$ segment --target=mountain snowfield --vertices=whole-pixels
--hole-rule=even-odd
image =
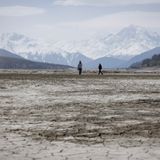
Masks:
[[[160,46],[160,35],[157,33],[149,31],[146,29],[142,27],[131,25],[130,26],[123,29],[118,33],[116,34],[112,34],[102,37],[95,39],[91,39],[79,42],[75,44],[76,43],[64,44],[60,44],[59,49],[62,45],[64,50],[68,52],[72,51],[73,52],[78,51],[76,52],[84,53],[88,56],[93,58],[108,57],[123,58],[127,56],[132,57],[139,54],[143,52],[154,48]],[[55,44],[55,46],[58,46],[58,44]]]
[[[6,49],[19,55],[25,58],[36,61],[49,62],[49,63],[66,64],[76,66],[79,60],[83,60],[84,64],[90,63],[93,59],[111,57],[109,58],[127,59],[146,51],[160,46],[160,35],[157,33],[149,31],[142,27],[131,25],[121,30],[121,31],[116,34],[112,34],[105,36],[97,38],[92,38],[88,40],[69,42],[58,42],[52,43],[54,42],[47,43],[41,40],[36,40],[20,34],[16,33],[5,33],[0,36],[0,48]]]

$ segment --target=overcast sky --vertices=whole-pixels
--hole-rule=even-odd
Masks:
[[[160,32],[160,0],[0,0],[0,33],[9,32],[14,32],[23,33],[29,36],[35,37],[39,37],[46,40],[75,40],[84,39],[96,34],[106,34],[112,32],[112,33],[116,32],[125,27],[131,24],[142,26],[150,29],[154,31]]]

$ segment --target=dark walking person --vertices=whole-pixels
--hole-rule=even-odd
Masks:
[[[102,65],[100,63],[98,67],[99,71],[98,75],[101,75],[99,74],[103,75],[102,69]]]
[[[79,75],[83,74],[82,73],[82,62],[80,60],[77,68],[79,72]]]

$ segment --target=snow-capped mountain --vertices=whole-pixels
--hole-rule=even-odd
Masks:
[[[36,52],[34,55],[34,57],[32,53],[27,53],[27,58],[31,60],[43,62],[53,63],[56,64],[60,64],[74,66],[76,67],[80,59],[83,63],[84,67],[90,62],[93,60],[92,59],[83,55],[83,54],[76,52],[78,53],[72,53],[62,52],[58,53],[54,52],[48,52],[47,54],[43,54]]]
[[[27,54],[24,54],[24,55],[21,53],[30,53],[30,51],[33,55],[38,52],[39,53],[45,53],[49,51],[49,47],[48,46],[45,42],[35,39],[33,39],[24,35],[16,33],[3,33],[0,37],[0,47],[2,48],[10,51],[13,52],[20,54],[22,54],[23,55],[22,56],[27,58]]]
[[[149,31],[142,27],[131,25],[121,30],[121,31],[116,34],[111,34],[98,37],[91,38],[87,40],[70,42],[53,42],[47,43],[41,40],[36,40],[17,33],[8,33],[0,35],[0,48],[2,48],[15,53],[25,58],[36,61],[49,62],[49,63],[66,64],[76,66],[79,60],[82,60],[86,64],[91,64],[93,59],[102,58],[103,56],[106,61],[106,57],[111,58],[125,59],[130,58],[141,53],[160,46],[160,35],[154,32]],[[108,61],[105,62],[108,63]]]
[[[59,64],[62,64],[76,66],[79,60],[83,60],[84,64],[89,62],[91,59],[82,54],[78,52],[73,53],[67,52],[60,48],[58,48],[55,46],[53,47],[52,45],[39,40],[32,39],[24,35],[15,33],[5,33],[0,36],[0,48],[2,48],[12,52],[14,52],[23,57],[30,60],[44,62]]]
[[[0,49],[0,69],[68,69],[73,67],[66,65],[52,64],[40,62],[35,62],[28,60],[25,59],[15,54],[4,49]]]
[[[71,52],[76,51],[82,53],[86,53],[86,55],[95,59],[98,58],[106,56],[106,57],[125,58],[132,57],[146,51],[154,48],[160,46],[160,35],[154,32],[148,30],[142,27],[131,25],[127,27],[126,27],[116,34],[112,34],[105,36],[97,38],[93,38],[75,43],[72,42],[67,44],[62,44],[59,42],[54,45],[60,47],[64,50],[68,52],[73,51]]]

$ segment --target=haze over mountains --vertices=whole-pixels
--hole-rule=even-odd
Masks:
[[[35,62],[28,60],[27,60],[23,58],[22,57],[10,52],[3,49],[0,49],[0,69],[67,69],[72,67],[69,66],[56,64],[52,64],[40,62]]]
[[[146,59],[151,58],[152,58],[152,56],[156,55],[160,55],[160,47],[156,47],[156,48],[150,50],[142,53],[136,56],[135,56],[128,61],[126,62],[124,67],[128,67],[138,62],[141,62]]]
[[[76,42],[54,42],[56,43],[50,42],[48,43],[30,38],[20,34],[14,33],[8,33],[0,35],[0,48],[7,49],[5,50],[11,51],[21,56],[30,60],[60,64],[76,66],[79,60],[82,60],[85,67],[88,68],[95,68],[100,61],[104,67],[112,68],[116,68],[120,66],[126,66],[127,61],[133,57],[151,49],[155,48],[160,46],[160,35],[157,33],[149,31],[142,27],[131,25],[121,30],[121,31],[116,34],[105,35],[97,38],[93,38],[88,40],[78,41],[78,36]]]

